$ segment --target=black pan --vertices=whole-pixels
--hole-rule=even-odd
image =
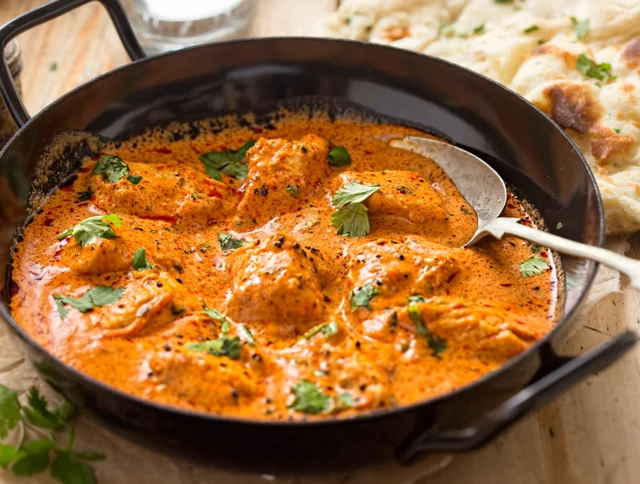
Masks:
[[[437,132],[449,140],[484,157],[536,207],[551,228],[562,222],[561,235],[587,244],[601,245],[604,237],[602,205],[593,175],[578,150],[562,130],[528,102],[495,82],[444,61],[398,49],[350,41],[300,38],[269,38],[205,45],[146,59],[117,0],[100,0],[109,12],[133,63],[104,75],[68,93],[31,118],[19,98],[6,66],[0,69],[0,87],[3,98],[20,129],[0,155],[0,206],[5,222],[21,227],[38,208],[31,206],[46,191],[64,181],[88,146],[82,135],[64,138],[67,147],[46,151],[44,147],[63,131],[84,130],[106,138],[131,136],[151,125],[253,111],[259,115],[270,111],[281,101],[291,106],[335,105],[338,113],[354,107],[380,117]],[[8,289],[0,306],[1,318],[20,338],[42,375],[71,397],[81,395],[90,407],[124,433],[195,456],[260,470],[331,468],[393,458],[406,462],[423,452],[468,450],[483,445],[522,416],[547,403],[586,376],[607,367],[629,349],[637,339],[633,333],[625,332],[585,355],[564,358],[556,353],[593,279],[597,264],[562,256],[566,285],[563,314],[552,333],[498,370],[455,392],[410,406],[376,412],[344,420],[292,423],[251,421],[197,413],[164,406],[129,396],[83,375],[51,356],[23,332],[8,312]],[[88,2],[57,0],[24,15],[0,28],[0,47],[21,32]],[[48,177],[42,177],[42,163],[49,163]],[[51,162],[52,153],[63,161]]]

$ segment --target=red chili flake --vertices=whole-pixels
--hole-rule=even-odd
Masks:
[[[538,254],[542,257],[545,258],[549,255],[545,252],[547,251],[542,251]]]
[[[510,287],[513,285],[510,283],[506,283],[508,284],[500,284],[501,286],[506,287]]]
[[[163,154],[172,154],[172,150],[171,150],[167,148],[155,148],[150,151],[152,151]]]

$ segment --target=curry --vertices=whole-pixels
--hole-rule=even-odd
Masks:
[[[140,398],[198,411],[253,419],[290,420],[346,417],[373,410],[406,405],[453,391],[494,370],[527,348],[554,327],[557,299],[557,270],[549,252],[517,239],[487,240],[471,248],[461,248],[476,230],[476,215],[443,171],[430,159],[387,146],[390,139],[425,134],[404,126],[292,116],[266,128],[241,126],[172,141],[160,136],[147,136],[106,146],[98,156],[85,159],[73,180],[50,195],[40,212],[26,228],[14,254],[12,312],[19,324],[50,353],[87,375]],[[510,195],[506,215],[535,223],[516,196]]]

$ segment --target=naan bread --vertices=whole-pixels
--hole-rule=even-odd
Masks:
[[[319,26],[317,35],[372,41],[421,52],[460,64],[500,82],[522,95],[554,119],[578,145],[593,170],[598,181],[605,208],[607,232],[611,234],[631,233],[640,229],[640,67],[640,0],[346,0],[337,11],[326,18]],[[589,61],[593,61],[595,71],[588,72]],[[580,71],[577,64],[586,65]]]

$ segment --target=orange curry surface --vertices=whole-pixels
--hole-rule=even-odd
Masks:
[[[476,215],[441,169],[428,159],[387,146],[390,139],[423,133],[405,127],[313,118],[286,120],[267,129],[242,127],[167,143],[152,137],[112,145],[101,158],[85,159],[73,183],[55,191],[27,229],[14,257],[12,311],[19,324],[48,351],[81,372],[138,397],[198,411],[260,419],[284,420],[340,417],[382,408],[409,404],[457,389],[495,369],[542,337],[554,325],[556,273],[549,253],[517,239],[486,240],[472,248],[460,248],[475,232]],[[343,203],[341,216],[331,218],[340,205],[337,191],[371,190],[378,189],[359,202]],[[528,218],[515,198],[510,197],[506,215]],[[332,224],[347,219],[341,232]],[[522,271],[534,260],[537,270]]]

